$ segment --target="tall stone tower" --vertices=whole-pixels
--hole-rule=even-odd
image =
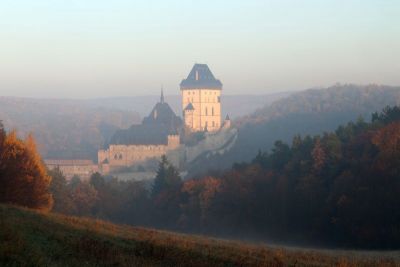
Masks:
[[[187,127],[193,131],[215,131],[221,128],[221,104],[220,99],[222,87],[222,83],[214,77],[212,73],[206,64],[195,64],[186,79],[182,80],[180,86],[182,97],[182,105],[184,122]]]

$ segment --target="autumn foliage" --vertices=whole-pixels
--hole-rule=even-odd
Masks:
[[[89,184],[77,187],[66,185],[73,202],[81,208],[75,210],[74,214],[98,217],[118,222],[226,237],[243,238],[254,240],[286,242],[313,246],[317,245],[341,247],[372,248],[400,248],[400,148],[400,108],[393,107],[374,114],[370,123],[361,119],[339,127],[333,132],[327,132],[317,136],[295,136],[290,145],[278,140],[271,151],[260,151],[251,162],[236,164],[228,170],[221,172],[210,172],[203,177],[182,180],[177,171],[164,157],[161,162],[152,187],[139,182],[125,182],[94,175]]]
[[[46,169],[36,149],[35,141],[31,135],[24,140],[19,139],[15,131],[13,131],[7,134],[0,124],[0,202],[10,203],[32,208],[43,210],[50,210],[53,204],[53,199],[49,191],[49,186],[51,181],[51,177],[47,173]]]

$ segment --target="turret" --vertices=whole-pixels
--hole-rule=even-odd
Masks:
[[[226,117],[223,124],[223,128],[226,129],[230,128],[231,126],[231,121],[229,115],[226,115]]]

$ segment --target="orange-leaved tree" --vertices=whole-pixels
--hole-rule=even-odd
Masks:
[[[49,186],[52,178],[47,174],[46,169],[37,151],[35,141],[31,135],[24,140],[19,139],[15,131],[6,134],[3,127],[0,123],[0,202],[14,204],[46,211],[51,209],[53,202],[53,198],[49,191]]]

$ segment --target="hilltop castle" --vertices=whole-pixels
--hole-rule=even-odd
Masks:
[[[98,165],[77,161],[47,161],[50,169],[59,167],[69,179],[79,170],[80,175],[84,174],[85,178],[90,177],[91,173],[98,171],[104,174],[121,170],[151,159],[158,159],[165,154],[173,164],[179,167],[187,160],[193,159],[193,155],[201,154],[201,151],[209,151],[210,147],[217,148],[215,144],[221,144],[225,138],[223,134],[207,144],[202,144],[200,149],[192,148],[185,149],[182,136],[185,131],[190,133],[197,132],[216,133],[221,129],[227,129],[231,126],[228,115],[223,124],[221,118],[221,98],[222,83],[215,78],[206,64],[195,64],[186,79],[181,80],[180,87],[182,98],[182,110],[183,120],[175,114],[164,98],[163,91],[161,91],[160,101],[156,104],[148,116],[144,118],[141,125],[133,125],[129,128],[116,131],[105,148],[98,151]],[[76,162],[80,166],[73,166]]]

